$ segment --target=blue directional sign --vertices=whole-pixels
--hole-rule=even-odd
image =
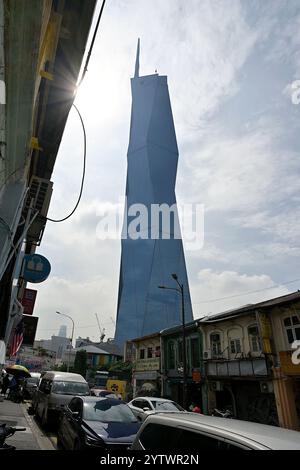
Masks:
[[[45,281],[49,275],[51,270],[51,266],[48,260],[44,256],[37,254],[31,255],[24,255],[23,265],[22,276],[26,281],[33,283],[39,283]]]

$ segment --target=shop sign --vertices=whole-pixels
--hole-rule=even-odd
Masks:
[[[150,358],[146,359],[141,359],[137,360],[135,369],[136,371],[151,370],[159,370],[160,365],[160,361],[159,358]]]

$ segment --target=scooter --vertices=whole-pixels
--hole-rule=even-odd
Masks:
[[[7,427],[6,424],[1,424],[0,427],[0,450],[16,450],[16,447],[5,443],[5,440],[15,434],[15,432],[21,431],[25,431],[27,429],[25,428],[21,428]]]

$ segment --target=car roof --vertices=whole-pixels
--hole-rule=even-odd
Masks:
[[[259,444],[269,449],[279,450],[280,449],[300,449],[300,434],[299,432],[273,426],[233,419],[213,417],[190,412],[180,413],[175,412],[173,413],[161,413],[150,415],[146,420],[144,426],[151,422],[155,422],[161,424],[166,424],[171,426],[202,431],[204,428],[207,432],[216,433],[223,436],[230,437],[225,433],[230,433],[231,437],[244,438],[249,440],[256,444]]]
[[[86,383],[87,383],[85,379],[79,374],[74,373],[62,372],[51,371],[47,371],[42,377],[43,379],[47,379],[67,381]]]
[[[96,397],[92,396],[79,396],[73,398],[79,398],[83,400],[85,404],[86,403],[90,403],[102,401],[107,401],[120,404],[120,403],[127,404],[122,400],[120,400],[116,398],[97,397]]]

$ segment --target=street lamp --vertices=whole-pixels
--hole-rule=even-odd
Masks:
[[[57,314],[64,316],[68,318],[72,321],[72,326],[71,343],[71,347],[69,349],[69,356],[68,361],[67,370],[69,373],[70,365],[70,359],[71,349],[73,341],[74,331],[74,323],[73,319],[69,315],[62,313],[58,311],[56,311],[56,315]]]
[[[184,409],[187,409],[187,375],[186,352],[186,340],[185,321],[184,298],[184,289],[183,284],[179,283],[177,274],[172,274],[172,278],[175,280],[179,287],[179,288],[168,287],[166,286],[159,286],[157,287],[161,289],[174,290],[180,293],[181,294],[182,312],[182,331],[183,351],[183,405]]]

